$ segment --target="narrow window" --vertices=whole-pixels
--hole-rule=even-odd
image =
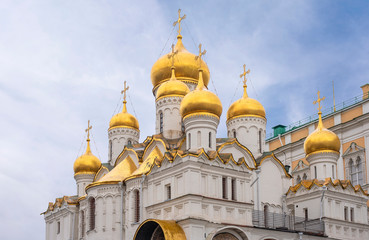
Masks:
[[[233,137],[236,138],[236,131],[234,129],[233,133]]]
[[[181,131],[184,132],[185,132],[185,127],[183,121],[181,123]]]
[[[357,157],[356,165],[357,173],[357,184],[361,184],[365,183],[363,181],[363,175],[362,162],[360,157]]]
[[[128,140],[127,145],[130,146],[132,145],[132,141],[130,140]]]
[[[170,200],[171,198],[171,185],[169,184],[167,185],[166,186],[167,200]]]
[[[94,230],[95,228],[95,200],[94,198],[90,198],[89,203],[89,208],[90,212],[89,217],[89,230]]]
[[[112,142],[110,139],[109,144],[109,159],[112,160]]]
[[[303,179],[304,180],[308,179],[307,178],[306,172],[305,174],[304,172]]]
[[[304,211],[305,221],[308,221],[308,208],[304,208],[303,211]]]
[[[263,208],[264,212],[264,225],[266,229],[268,226],[268,206],[266,205],[264,205],[264,210]]]
[[[135,210],[134,214],[135,212],[134,222],[138,223],[140,220],[140,194],[138,190],[137,189],[134,193],[135,206]]]
[[[327,175],[327,171],[326,166],[324,163],[323,167],[324,179]]]
[[[209,132],[209,148],[211,148],[211,143],[212,145],[211,140],[211,132]]]
[[[262,130],[259,130],[259,152],[262,153],[262,141],[261,134],[262,136],[261,131]]]
[[[348,221],[348,207],[344,207],[344,220],[347,221]]]
[[[354,222],[354,208],[350,208],[350,218],[351,222]]]
[[[349,164],[349,170],[350,178],[352,185],[355,185],[353,186],[357,185],[356,182],[356,176],[355,167],[352,159],[350,159]]]
[[[192,148],[191,147],[191,133],[188,133],[188,149]]]
[[[57,234],[61,233],[60,232],[60,227],[61,229],[60,222],[59,220],[57,223]]]
[[[160,112],[160,133],[163,133],[163,114],[164,113]]]
[[[296,180],[297,182],[298,185],[301,181],[301,178],[299,174]]]
[[[200,148],[201,146],[201,133],[199,130],[197,133],[197,147]]]
[[[232,200],[234,200],[235,202],[236,198],[236,179],[232,178],[231,186],[232,188]]]
[[[81,211],[81,237],[84,237],[85,231],[85,216],[84,211]]]
[[[335,176],[334,165],[332,165],[332,178],[335,179]]]
[[[317,168],[318,167],[314,166],[314,171],[315,179],[317,179]]]
[[[223,199],[227,199],[227,179],[226,177],[222,177],[222,197]]]

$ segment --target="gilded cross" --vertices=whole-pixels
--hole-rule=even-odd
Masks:
[[[174,51],[174,44],[172,44],[172,52],[166,56],[168,56],[168,59],[171,59],[172,63],[172,67],[174,67],[174,57],[178,52],[178,50]]]
[[[241,79],[243,77],[244,78],[243,82],[246,87],[246,84],[247,80],[246,75],[250,73],[250,69],[249,68],[246,72],[246,64],[243,65],[244,71],[240,76]]]
[[[325,97],[320,98],[320,91],[318,91],[317,96],[318,94],[318,99],[312,103],[314,104],[318,103],[319,107],[318,105],[318,110],[320,114],[321,112],[321,107],[322,109],[321,104],[320,102],[326,99],[325,98]]]
[[[180,35],[181,31],[181,26],[180,24],[182,20],[186,18],[186,17],[185,13],[182,17],[180,16],[181,10],[180,8],[178,11],[178,20],[173,23],[173,27],[174,25],[175,27],[178,22],[178,35]]]
[[[90,126],[90,120],[88,120],[88,128],[84,130],[87,132],[87,140],[89,140],[90,132],[90,131],[92,128],[92,126]]]
[[[202,56],[206,54],[206,50],[202,51],[201,48],[202,48],[202,44],[199,44],[199,55],[197,56],[195,56],[195,60],[199,59],[199,68],[201,68],[201,62]]]
[[[121,92],[122,95],[123,93],[123,101],[126,102],[126,93],[129,88],[129,86],[126,86],[126,81],[124,81],[124,88]]]

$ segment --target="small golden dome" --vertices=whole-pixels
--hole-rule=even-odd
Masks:
[[[170,80],[161,84],[158,89],[156,94],[156,98],[157,100],[166,96],[179,96],[184,97],[188,92],[189,94],[190,90],[186,84],[180,81],[175,78],[175,69],[173,66],[172,71],[172,75]]]
[[[333,132],[325,128],[323,125],[321,117],[321,112],[319,112],[319,121],[317,129],[307,137],[304,143],[304,148],[306,155],[307,155],[324,151],[331,151],[339,153],[340,149],[340,141],[337,135]]]
[[[180,110],[181,115],[183,118],[190,114],[195,113],[208,113],[213,114],[220,117],[222,113],[222,105],[220,99],[213,93],[206,89],[203,82],[202,73],[202,68],[199,71],[199,79],[198,84],[195,90],[187,94],[183,99],[181,103]]]
[[[127,112],[126,101],[123,101],[123,111],[113,116],[110,121],[109,126],[109,130],[113,128],[120,127],[126,127],[133,128],[137,130],[139,130],[139,124],[137,119],[131,114]]]
[[[182,42],[182,36],[178,35],[176,44],[173,51],[179,51],[176,55],[177,60],[174,64],[175,70],[176,68],[175,74],[176,78],[181,81],[197,83],[199,78],[198,69],[198,62],[195,58],[195,55],[187,51]],[[165,55],[160,58],[157,61],[153,66],[151,72],[151,79],[154,89],[162,83],[169,80],[171,77],[171,60]],[[201,66],[203,66],[203,77],[204,83],[207,87],[210,77],[210,73],[208,67],[202,59]]]
[[[247,87],[248,86],[244,85],[244,93],[242,98],[234,102],[229,108],[227,112],[227,121],[240,116],[253,116],[265,118],[265,110],[261,103],[254,99],[248,97],[246,89]]]
[[[101,162],[97,157],[93,155],[90,149],[90,140],[88,137],[87,142],[87,148],[85,154],[84,154],[76,159],[74,163],[74,171],[75,175],[82,174],[96,174],[100,168],[101,166]]]

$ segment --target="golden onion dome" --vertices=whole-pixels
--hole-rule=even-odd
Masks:
[[[243,97],[240,99],[234,102],[229,108],[227,112],[227,121],[228,121],[234,118],[242,116],[252,116],[265,118],[266,114],[265,115],[265,110],[261,103],[254,99],[248,97],[247,92],[247,87],[245,83],[244,85],[244,90]]]
[[[198,62],[195,58],[194,54],[187,51],[182,42],[182,36],[178,34],[177,38],[177,42],[173,50],[177,52],[176,57],[177,60],[174,64],[175,70],[175,77],[179,80],[185,82],[191,82],[197,84],[199,76],[198,69]],[[171,67],[172,65],[170,60],[166,54],[160,58],[155,63],[152,68],[151,73],[151,80],[155,90],[161,83],[168,81],[171,77]],[[205,62],[201,59],[201,66],[203,66],[203,77],[204,83],[207,87],[210,77],[210,73],[208,67]]]
[[[184,118],[189,115],[195,113],[207,113],[217,115],[215,116],[220,117],[222,113],[222,105],[220,99],[213,93],[206,89],[203,81],[202,72],[202,68],[199,71],[199,79],[198,84],[195,90],[187,94],[183,99],[180,106],[180,112],[182,117]]]
[[[137,119],[131,114],[127,112],[126,102],[124,99],[123,104],[123,111],[113,116],[110,121],[109,126],[109,130],[113,128],[121,127],[125,127],[132,128],[138,130],[139,130],[139,124]]]
[[[169,96],[177,96],[184,97],[188,92],[189,94],[190,90],[186,84],[180,81],[175,78],[175,69],[176,68],[172,67],[172,75],[170,80],[165,82],[160,85],[157,91],[156,96],[157,101],[161,98]]]
[[[333,152],[339,153],[340,149],[340,141],[337,135],[333,132],[325,128],[323,125],[321,117],[321,112],[319,112],[319,121],[317,129],[307,137],[304,143],[304,148],[306,155],[310,155],[310,154],[328,151]]]
[[[93,155],[90,149],[90,140],[88,137],[87,142],[87,148],[85,154],[84,154],[76,159],[74,163],[74,171],[75,175],[82,174],[96,174],[100,168],[101,166],[101,162],[97,157]]]

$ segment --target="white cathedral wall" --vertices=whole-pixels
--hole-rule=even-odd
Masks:
[[[214,150],[216,149],[216,139],[217,127],[219,123],[219,119],[217,117],[205,114],[201,114],[197,115],[191,116],[185,118],[184,121],[186,135],[187,143],[186,145],[190,152],[195,152],[199,149],[203,148],[205,151]],[[208,137],[211,133],[210,138]],[[209,144],[209,140],[211,141]]]
[[[262,154],[265,150],[266,123],[265,119],[258,117],[254,117],[249,116],[245,117],[239,117],[231,120],[227,122],[227,129],[229,138],[234,138],[234,132],[236,132],[236,137],[239,142],[250,150],[254,156],[256,158]],[[259,139],[259,130],[261,133],[261,139]]]
[[[284,186],[285,179],[283,170],[279,167],[270,159],[265,159],[262,163],[260,167],[259,181],[259,185],[260,203],[261,204],[259,209],[262,210],[264,204],[269,206],[269,210],[277,213],[281,213],[282,209],[282,198],[283,194],[287,191],[288,186]],[[255,209],[257,209],[257,196],[255,192],[254,203],[255,201]],[[257,185],[255,182],[254,188],[256,192]]]
[[[171,96],[173,97],[167,97],[160,99],[156,102],[156,134],[160,134],[160,113],[163,113],[163,137],[170,139],[175,139],[180,137],[183,135],[182,128],[182,118],[179,111],[181,100],[182,102],[183,97]]]
[[[84,202],[83,207],[84,208],[80,210],[85,210],[85,220],[86,228],[85,226],[86,233],[85,235],[87,240],[114,239],[119,239],[121,234],[120,230],[121,218],[121,192],[119,184],[110,184],[108,185],[101,185],[92,187],[88,189],[88,194]],[[91,230],[89,228],[90,213],[89,210],[89,198],[91,197],[95,198],[95,229]]]
[[[138,143],[140,134],[136,129],[125,127],[118,127],[116,128],[111,129],[108,131],[109,143],[109,161],[111,165],[114,165],[116,159],[123,150],[125,145],[127,145],[130,139],[132,144]]]

